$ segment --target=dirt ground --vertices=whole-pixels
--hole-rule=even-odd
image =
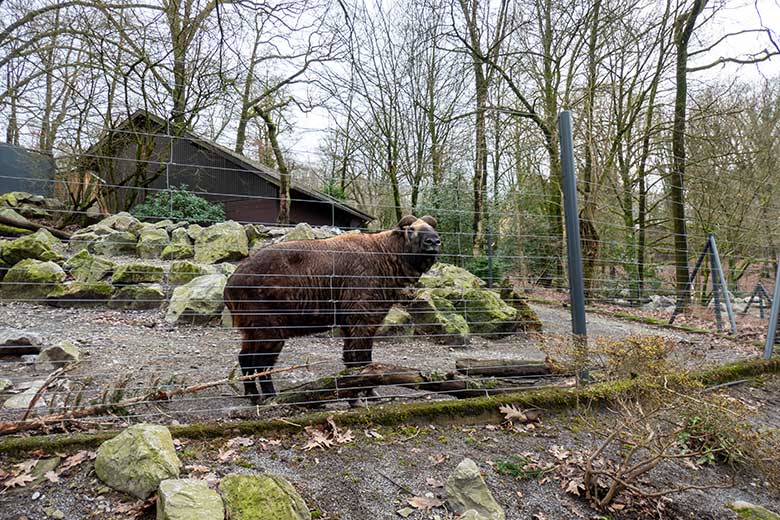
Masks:
[[[67,375],[67,386],[59,389],[60,395],[72,399],[83,384],[82,402],[99,397],[108,389],[126,383],[125,396],[142,393],[154,384],[186,385],[222,379],[235,370],[239,339],[237,331],[221,327],[173,326],[165,322],[163,310],[137,311],[94,309],[60,309],[24,303],[0,303],[0,324],[40,334],[47,343],[65,339],[77,342],[84,355],[78,367]],[[374,347],[374,361],[430,371],[453,371],[456,359],[465,358],[516,360],[544,359],[539,336],[519,334],[499,340],[488,340],[474,336],[466,348],[454,348],[413,337],[379,341]],[[588,328],[591,338],[606,337],[617,339],[631,335],[658,335],[669,339],[674,344],[673,359],[682,366],[694,368],[754,357],[761,352],[750,341],[738,342],[710,335],[688,333],[604,316],[593,313],[588,315]],[[170,423],[251,415],[265,417],[297,413],[292,409],[255,408],[228,386],[219,387],[178,398],[169,403],[135,407],[127,419]],[[342,370],[340,341],[336,338],[318,336],[293,339],[287,342],[276,367],[282,367],[307,363],[309,367],[274,375],[279,390]],[[11,379],[17,389],[34,380],[45,379],[47,372],[36,371],[35,366],[15,356],[0,360],[0,376]],[[534,305],[548,336],[570,334],[570,312],[563,307]],[[384,397],[408,397],[408,390],[384,389]],[[0,418],[13,419],[22,413],[1,410]],[[38,408],[36,413],[46,413],[45,408]],[[331,406],[344,407],[344,402]]]
[[[604,512],[593,510],[584,499],[563,490],[577,470],[577,455],[592,451],[616,417],[606,409],[545,414],[534,427],[506,428],[494,423],[463,426],[404,426],[351,432],[355,439],[334,448],[305,450],[307,435],[303,432],[281,436],[226,438],[208,441],[181,441],[176,449],[184,465],[183,475],[213,482],[230,473],[270,472],[280,474],[292,482],[318,518],[348,520],[400,519],[399,511],[408,506],[411,497],[445,498],[441,484],[463,458],[471,458],[478,464],[491,491],[510,519],[570,520],[603,518],[618,519],[728,519],[737,518],[725,505],[739,499],[777,509],[780,495],[766,486],[762,476],[749,467],[739,466],[682,464],[674,462],[657,467],[641,484],[651,491],[686,483],[730,485],[724,489],[690,490],[654,501],[622,496],[616,501],[620,509]],[[61,512],[59,518],[76,519],[131,518],[134,501],[105,487],[95,478],[92,461],[87,460],[59,475],[59,482],[6,490],[0,494],[0,520],[43,520]],[[767,376],[743,385],[724,389],[720,393],[754,408],[750,421],[764,429],[780,429],[780,376]],[[515,456],[523,456],[545,470],[534,476],[511,474],[501,470],[501,464]],[[412,508],[411,519],[453,519],[442,506],[426,511]],[[0,460],[0,469],[7,471],[27,458]],[[154,507],[149,507],[140,517],[146,519],[154,518]],[[589,424],[601,425],[596,434]]]

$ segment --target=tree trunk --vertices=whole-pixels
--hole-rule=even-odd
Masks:
[[[670,194],[673,226],[677,300],[676,306],[678,311],[684,311],[690,303],[688,252],[688,242],[686,222],[685,197],[686,142],[687,76],[688,44],[696,23],[696,19],[706,6],[707,0],[694,0],[693,5],[676,20],[674,38],[676,50],[676,85],[672,140],[673,162],[671,176]]]
[[[261,111],[260,114],[264,121],[266,126],[269,141],[275,158],[277,169],[279,172],[279,209],[277,217],[277,222],[281,224],[290,224],[290,174],[278,141],[277,132],[277,126],[269,112]]]

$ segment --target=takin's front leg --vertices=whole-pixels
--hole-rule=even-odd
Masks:
[[[344,339],[343,358],[345,364],[347,368],[362,367],[371,363],[372,359],[373,337],[348,337]]]

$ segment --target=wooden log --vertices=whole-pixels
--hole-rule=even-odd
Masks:
[[[374,363],[364,367],[344,371],[336,376],[327,377],[286,389],[268,401],[268,404],[292,404],[310,407],[320,406],[330,401],[339,400],[353,400],[365,395],[380,386],[399,386],[416,390],[443,393],[459,398],[467,398],[513,392],[527,388],[537,381],[519,381],[491,378],[469,378],[455,372],[439,373],[422,372],[416,369],[394,365]]]
[[[40,229],[44,229],[48,231],[53,235],[58,238],[69,240],[71,238],[71,234],[60,230],[56,228],[32,222],[26,222],[0,215],[0,224],[13,227],[35,231]]]
[[[464,358],[456,361],[456,371],[466,376],[510,377],[518,377],[540,375],[548,375],[552,373],[551,367],[545,361],[515,360],[488,360]]]

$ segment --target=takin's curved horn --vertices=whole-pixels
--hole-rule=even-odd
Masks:
[[[427,215],[422,217],[419,219],[425,222],[433,228],[435,229],[437,226],[437,220],[433,217],[429,215]]]
[[[412,215],[409,215],[405,216],[400,220],[397,227],[402,229],[411,225],[417,220],[417,217],[416,217]]]

